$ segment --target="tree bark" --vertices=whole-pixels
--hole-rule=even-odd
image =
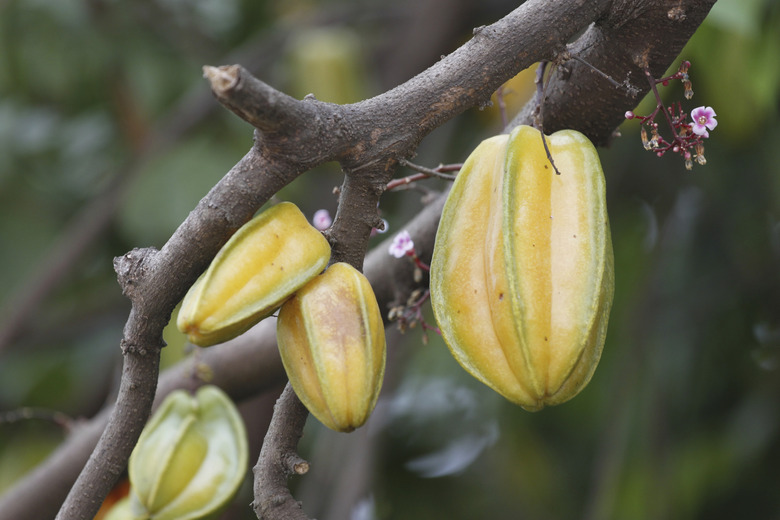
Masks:
[[[312,99],[294,100],[260,82],[238,66],[205,69],[217,99],[256,127],[255,145],[198,205],[161,250],[135,250],[115,261],[121,287],[133,304],[122,342],[125,362],[120,393],[102,437],[66,500],[57,518],[91,518],[119,476],[151,410],[156,385],[162,332],[174,307],[231,234],[281,188],[317,164],[338,160],[346,175],[336,219],[329,235],[335,258],[362,267],[370,230],[378,222],[377,203],[399,159],[411,157],[423,136],[469,107],[487,104],[493,91],[516,73],[542,59],[559,63],[544,100],[545,128],[548,133],[562,127],[579,129],[596,143],[607,143],[625,111],[634,107],[647,88],[640,72],[645,65],[658,75],[669,66],[706,15],[715,0],[608,0],[559,2],[530,0],[495,24],[475,29],[471,40],[421,74],[380,96],[352,105],[332,105]],[[386,254],[386,247],[369,255],[366,268],[378,293],[397,295],[411,269]],[[637,96],[615,87],[583,65],[564,60],[568,49],[621,82],[625,78],[638,90]],[[431,251],[438,212],[428,207],[420,227],[427,231],[414,241],[420,249]],[[527,107],[512,124],[531,123],[534,107]],[[296,425],[283,433],[285,438],[297,441],[302,423],[293,421]],[[288,504],[286,488],[268,490]],[[0,501],[0,516],[5,518],[9,500]],[[587,28],[583,35],[567,49],[570,38]],[[286,413],[284,405],[278,407],[280,416]]]

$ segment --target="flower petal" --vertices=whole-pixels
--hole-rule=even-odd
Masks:
[[[389,254],[397,258],[401,258],[409,253],[409,252],[414,250],[414,244],[407,230],[403,230],[395,236],[388,250]]]

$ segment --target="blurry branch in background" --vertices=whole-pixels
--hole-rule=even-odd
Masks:
[[[556,24],[561,46],[583,25],[568,23],[573,20],[591,21],[599,15],[598,3],[544,10],[545,3],[531,1],[492,26],[482,28],[471,41],[423,73],[391,91],[355,105],[340,106],[319,102],[311,98],[298,102],[255,79],[242,67],[205,68],[218,100],[257,126],[255,144],[240,162],[203,199],[161,250],[137,249],[114,260],[123,293],[133,302],[121,344],[124,356],[124,368],[117,402],[102,436],[56,518],[91,518],[116,482],[149,415],[156,385],[163,330],[174,308],[226,240],[280,189],[312,167],[332,160],[340,163],[346,175],[341,191],[339,207],[329,236],[333,261],[344,261],[361,268],[371,229],[381,222],[376,212],[380,196],[391,177],[398,159],[412,156],[423,137],[449,119],[475,105],[484,104],[501,84],[539,59],[548,57],[552,50],[544,37]],[[255,497],[256,510],[277,509],[274,504],[296,505],[294,500],[278,500],[290,494],[286,488],[265,490],[270,498]],[[282,111],[289,127],[280,127],[272,118]],[[276,431],[274,421],[286,412],[278,406],[269,431]],[[492,64],[491,75],[481,72],[485,63]]]
[[[596,20],[577,42],[588,62],[616,78],[637,70],[636,57],[646,54],[653,69],[662,71],[671,63],[707,13],[714,1],[673,2],[686,13],[684,20],[669,16],[667,2],[634,1],[612,6],[605,0],[578,6],[531,0],[494,25],[475,29],[473,39],[423,73],[387,93],[354,105],[332,105],[309,99],[300,102],[275,91],[238,67],[223,67],[213,87],[219,100],[267,132],[256,131],[256,143],[243,159],[206,196],[160,251],[151,249],[135,250],[115,260],[122,292],[134,303],[122,342],[125,364],[119,397],[100,441],[61,509],[58,518],[91,518],[118,478],[150,412],[156,384],[162,331],[172,310],[227,238],[279,189],[315,165],[338,160],[346,174],[336,219],[329,235],[335,260],[362,266],[371,228],[378,222],[377,202],[399,159],[411,157],[423,136],[469,107],[486,103],[493,91],[519,71],[542,59],[553,59],[572,36]],[[638,101],[613,87],[591,71],[568,62],[554,79],[559,87],[550,89],[545,104],[547,132],[564,127],[580,129],[596,143],[607,142],[623,113]],[[255,495],[255,509],[263,518],[305,518],[284,484]],[[395,294],[405,278],[395,278],[399,264],[380,247],[366,262],[365,270],[378,294]],[[266,438],[266,453],[279,452],[278,445],[296,445],[304,421],[292,421],[299,426],[273,429],[288,410],[278,404],[270,431],[277,432],[274,439]],[[266,118],[281,106],[292,127],[277,127]],[[414,240],[421,257],[433,249],[433,235]],[[425,210],[423,227],[435,230],[438,212]],[[256,471],[260,474],[275,470],[264,465],[262,455]],[[285,483],[287,476],[268,474],[270,480]],[[514,124],[531,121],[522,113]],[[293,398],[285,400],[291,407],[300,409]],[[223,350],[216,348],[213,355],[219,358]],[[374,254],[386,257],[375,262]]]
[[[122,205],[126,193],[152,160],[178,144],[186,134],[205,121],[219,109],[206,85],[199,83],[184,94],[165,114],[159,117],[137,143],[130,143],[136,147],[132,160],[116,168],[106,189],[90,201],[66,224],[58,239],[42,257],[40,262],[14,292],[0,302],[0,356],[22,335],[43,302],[66,281],[90,247],[104,236]],[[283,46],[293,32],[289,26],[280,24],[259,34],[223,58],[222,62],[243,64],[250,71],[259,74],[271,67],[278,56],[276,51]],[[304,18],[295,20],[296,27],[303,25],[317,26],[344,22],[348,20],[371,18],[383,19],[397,17],[397,13],[390,11],[378,15],[358,8],[336,10],[331,9],[318,11]],[[165,17],[150,17],[146,23],[153,23]],[[158,33],[167,36],[167,32],[160,26]]]
[[[248,332],[216,348],[200,349],[197,354],[161,373],[154,408],[174,389],[190,389],[204,383],[194,373],[210,374],[209,383],[220,387],[237,402],[279,387],[286,379],[276,343],[275,319],[266,319]],[[108,421],[108,415],[114,407],[110,407],[84,423],[73,422],[72,434],[62,445],[31,473],[19,481],[0,497],[0,518],[13,518],[17,520],[32,520],[54,517],[95,446]],[[399,261],[385,253],[392,240],[388,239],[375,248],[366,258],[364,272],[371,282],[381,308],[388,309],[397,301],[406,301],[406,295],[417,285],[413,278],[414,266],[409,262]],[[429,245],[423,254],[425,260],[430,261],[432,246],[444,198],[441,197],[424,208],[420,214],[405,226],[417,243]],[[46,497],[41,496],[40,489],[47,489]]]
[[[259,518],[306,518],[298,503],[289,493],[286,487],[288,477],[297,473],[301,464],[294,451],[300,436],[306,413],[302,406],[292,395],[288,387],[277,405],[258,463],[254,468],[255,478],[255,500],[253,506]],[[362,263],[361,256],[353,257],[355,248],[360,254],[361,248],[358,241],[367,238],[354,235],[350,237],[346,231],[347,227],[339,228],[338,224],[342,211],[346,212],[361,206],[366,207],[366,212],[359,211],[355,214],[356,219],[349,219],[350,229],[355,229],[354,224],[362,218],[365,232],[366,219],[376,218],[372,210],[376,201],[373,197],[371,175],[382,179],[382,168],[376,168],[376,158],[356,180],[351,174],[355,172],[341,159],[346,174],[346,178],[335,225],[330,237],[334,245],[334,261],[349,261],[358,266]],[[668,40],[668,47],[657,49],[646,41],[646,35],[652,35],[653,43],[658,40],[660,31],[653,25],[659,23],[658,19],[652,19],[646,33],[639,32],[640,36],[629,49],[637,52],[624,56],[623,71],[635,70],[638,64],[652,62],[656,70],[663,71],[676,56],[679,51],[709,10],[709,5],[703,5],[696,17],[691,17],[691,21],[696,20],[689,32]],[[236,76],[228,81],[214,73],[219,79],[219,84],[226,87],[224,94],[217,93],[218,99],[241,117],[260,127],[256,118],[263,119],[267,114],[257,113],[251,102],[257,96],[244,94],[232,95],[232,89],[241,83],[241,69],[233,67],[228,67],[221,71]],[[592,26],[590,31],[586,32],[577,51],[585,53],[587,50],[594,59],[605,54],[609,55],[611,49],[605,49],[598,43],[609,42],[609,38],[604,38],[601,30],[594,30]],[[597,142],[606,142],[617,123],[600,125],[610,133],[591,131],[592,137]],[[492,26],[475,29],[476,38],[471,43],[478,41],[481,34],[493,32],[501,33],[500,22]],[[626,92],[621,92],[623,99],[619,106],[635,104],[637,91]],[[680,22],[679,12],[675,10],[675,16],[670,15],[671,11],[659,10],[668,25],[675,25],[669,21]],[[355,190],[359,197],[353,198],[350,189],[350,182],[363,183],[364,190]],[[617,20],[608,16],[605,18],[614,23],[613,29],[619,29],[627,24],[627,20]],[[336,117],[330,131],[340,132],[341,117]],[[585,109],[589,104],[584,103],[578,107],[580,118],[589,112]],[[594,98],[590,100],[590,106],[602,105],[603,99]],[[377,131],[372,134],[373,142],[381,141],[381,132]],[[264,86],[259,82],[260,98],[268,95]],[[425,72],[400,88],[408,87],[417,80],[426,76]],[[441,62],[446,64],[447,60],[467,48],[469,43]],[[637,16],[637,10],[632,11],[622,11],[618,14]],[[609,119],[619,120],[619,112],[609,114]],[[536,13],[529,11],[523,21],[527,22]],[[374,99],[391,98],[395,91]],[[386,159],[398,161],[398,156],[391,156]],[[604,81],[604,74],[598,74],[599,81]],[[571,69],[566,72],[567,81],[571,76]],[[423,122],[431,119],[431,115],[425,115]],[[651,54],[653,58],[662,57],[661,61],[648,58]],[[294,464],[285,464],[289,460],[298,461]],[[633,33],[642,27],[631,27]],[[343,242],[338,241],[342,232],[344,237]],[[567,124],[563,126],[580,127],[575,124]],[[247,80],[246,84],[251,85],[254,80]],[[545,27],[553,24],[542,22]],[[381,116],[381,112],[375,112],[375,116]],[[614,90],[614,85],[609,84],[609,88]],[[246,98],[251,101],[245,104]],[[520,118],[515,124],[522,122]],[[374,220],[367,223],[373,225]],[[566,13],[560,13],[564,18]],[[401,161],[405,155],[400,155]],[[345,250],[338,246],[345,246]]]
[[[122,200],[130,187],[151,160],[177,144],[186,133],[194,128],[215,112],[218,106],[213,103],[210,91],[203,84],[198,84],[183,95],[173,107],[155,123],[143,139],[134,155],[133,160],[117,168],[107,188],[78,212],[63,229],[58,240],[51,246],[39,264],[17,290],[3,301],[0,325],[0,357],[5,349],[9,348],[38,311],[40,304],[65,281],[89,248],[105,234],[122,205]],[[271,64],[272,50],[279,47],[285,37],[282,30],[262,34],[260,38],[251,41],[225,59],[246,63],[251,70],[262,71]]]

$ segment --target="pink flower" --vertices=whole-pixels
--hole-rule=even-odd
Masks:
[[[701,106],[692,110],[691,115],[692,121],[691,128],[694,133],[708,139],[709,135],[708,130],[714,130],[717,125],[717,121],[715,120],[716,114],[712,107],[707,107]]]
[[[403,256],[411,254],[414,250],[414,244],[409,234],[405,229],[395,236],[389,249],[389,254],[397,258],[402,258]]]
[[[312,221],[313,226],[317,229],[321,231],[326,229],[330,227],[332,223],[332,219],[328,210],[326,209],[320,209],[315,212]]]

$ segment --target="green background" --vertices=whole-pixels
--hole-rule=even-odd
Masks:
[[[685,101],[679,83],[661,89],[666,102],[681,101],[686,111],[702,104],[716,109],[719,124],[706,143],[707,164],[687,171],[678,155],[658,158],[642,149],[636,121],[627,121],[611,147],[599,150],[606,174],[616,265],[616,294],[604,356],[589,387],[572,402],[536,413],[526,413],[470,378],[450,357],[438,336],[423,346],[419,328],[409,330],[391,351],[392,378],[368,427],[350,437],[329,432],[310,419],[301,450],[313,463],[313,474],[292,482],[310,517],[340,518],[334,511],[351,504],[347,488],[361,500],[352,518],[655,519],[780,518],[780,147],[780,5],[772,0],[720,0],[681,55],[692,62],[693,100]],[[0,350],[0,413],[28,407],[60,411],[72,417],[90,417],[109,399],[121,362],[118,344],[129,307],[116,282],[111,259],[135,247],[160,247],[205,193],[250,148],[251,128],[212,100],[200,67],[240,62],[269,84],[300,98],[312,91],[320,100],[345,103],[362,99],[397,85],[470,37],[471,27],[492,22],[514,8],[512,2],[488,2],[480,8],[456,1],[447,16],[426,15],[415,2],[346,1],[158,0],[140,1],[0,0],[0,324],[11,316],[47,267],[85,232],[85,225],[73,225],[79,215],[112,192],[119,195],[103,212],[105,231],[81,248],[75,268],[61,274],[11,343]],[[49,420],[8,421],[0,424],[0,491],[9,486],[60,442],[65,432]],[[424,139],[416,161],[427,166],[462,161],[479,141],[501,130],[498,109],[470,110]],[[332,188],[342,181],[338,169],[329,165],[306,174],[280,193],[310,216],[319,208],[336,209]],[[386,194],[379,209],[395,232],[422,204],[419,190]],[[189,354],[180,335],[172,329],[164,355],[165,367]],[[408,53],[397,38],[428,33],[438,36],[422,52]],[[230,518],[251,518],[248,485]],[[361,458],[366,474],[349,468],[352,458]],[[529,79],[506,95],[523,97]],[[275,395],[252,404],[267,411]],[[645,100],[635,112],[646,115],[653,106]],[[425,181],[425,188],[440,189],[440,181]]]

